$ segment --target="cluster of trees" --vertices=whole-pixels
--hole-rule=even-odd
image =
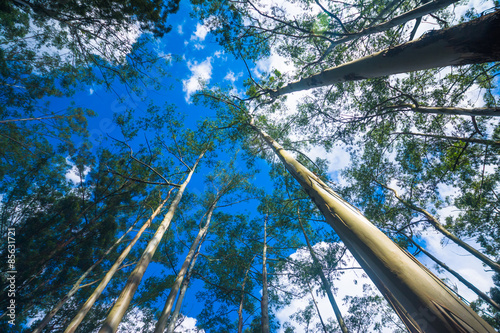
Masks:
[[[499,103],[496,79],[500,57],[500,10],[480,14],[471,9],[462,17],[453,16],[457,0],[321,2],[295,1],[289,6],[269,5],[251,1],[192,1],[193,15],[208,25],[222,47],[249,68],[245,96],[235,96],[225,87],[207,87],[196,95],[195,103],[211,111],[194,126],[186,127],[186,116],[172,105],[159,105],[150,100],[146,112],[129,111],[114,118],[122,133],[92,148],[88,140],[87,119],[94,111],[72,105],[62,111],[53,109],[53,98],[71,96],[79,89],[96,83],[112,90],[121,82],[133,95],[143,83],[156,85],[148,71],[164,64],[151,50],[150,41],[170,31],[166,17],[177,11],[180,1],[55,1],[1,1],[0,6],[0,230],[2,234],[2,258],[7,258],[7,234],[12,227],[16,235],[15,321],[9,323],[8,261],[2,259],[0,329],[4,332],[112,332],[121,331],[174,332],[184,317],[181,306],[190,286],[197,285],[196,298],[204,307],[197,317],[198,327],[208,332],[273,332],[278,330],[277,310],[298,298],[308,298],[311,302],[291,318],[306,331],[491,332],[500,328],[500,237]],[[422,246],[422,233],[432,228],[482,262],[486,270],[493,270],[495,287],[486,294]],[[346,270],[346,252],[353,256],[380,293],[366,286],[363,294],[344,298],[348,313],[343,313],[334,286]],[[352,162],[342,173],[343,183],[328,174],[328,160],[310,160],[304,152],[314,146],[333,152],[338,143],[348,147]],[[479,295],[470,305],[409,253],[423,253]],[[287,59],[295,70],[286,74],[275,70],[255,78],[248,64],[272,53]],[[336,320],[323,317],[317,302],[318,294],[328,298]],[[308,90],[292,111],[287,108],[287,94]],[[437,28],[415,39],[426,17]],[[203,174],[203,190],[191,190],[194,173]],[[454,205],[459,213],[441,219],[439,209]],[[484,105],[477,106],[468,95],[478,89]],[[452,188],[456,195],[445,198],[442,187]],[[283,323],[284,332],[295,332],[294,324]],[[256,178],[262,176],[269,185],[260,188]],[[79,182],[67,180],[68,171],[77,175]],[[262,168],[270,174],[256,176]]]

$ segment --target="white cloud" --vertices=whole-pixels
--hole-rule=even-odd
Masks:
[[[236,74],[232,71],[230,69],[224,78],[224,80],[229,81],[234,84],[234,82],[238,80],[239,78],[243,76],[243,73],[241,72],[237,74]]]
[[[73,182],[74,184],[78,184],[81,182],[85,182],[85,178],[88,173],[90,172],[90,168],[86,166],[84,167],[83,176],[82,174],[83,178],[81,176],[79,171],[75,164],[71,161],[69,157],[67,157],[66,160],[67,165],[71,166],[71,169],[68,170],[65,175],[65,178],[69,181]]]
[[[204,41],[208,32],[209,32],[209,28],[203,24],[197,23],[196,29],[194,33],[191,37],[191,40]]]
[[[185,98],[188,103],[190,98],[196,91],[201,89],[203,83],[207,83],[210,81],[212,74],[212,57],[208,57],[207,59],[200,63],[196,61],[188,61],[187,65],[191,73],[190,78],[182,81],[183,85],[183,90],[186,94]]]
[[[177,28],[177,30],[178,34],[182,35],[184,34],[183,27],[182,25],[178,25]]]
[[[94,89],[92,88],[89,89],[89,94],[92,95],[94,94]]]

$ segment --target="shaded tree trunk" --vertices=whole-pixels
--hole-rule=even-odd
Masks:
[[[332,227],[404,323],[410,332],[442,333],[447,332],[494,332],[493,328],[468,306],[449,290],[443,282],[408,253],[398,246],[370,222],[355,208],[345,201],[325,184],[322,180],[294,159],[292,155],[286,151],[266,133],[255,126],[252,118],[250,125],[274,151],[291,175],[295,178],[317,206]]]
[[[400,105],[388,106],[388,108],[408,108],[416,112],[422,113],[433,114],[461,115],[470,116],[500,116],[500,108],[496,107],[484,108],[470,108],[448,107],[439,107],[419,106],[412,104],[404,104]]]
[[[396,132],[392,134],[399,134],[410,135],[428,137],[451,140],[456,141],[460,141],[474,143],[489,145],[493,146],[500,147],[500,141],[483,139],[478,139],[462,137],[458,137],[442,135],[430,134],[423,133],[409,132]]]
[[[186,187],[191,179],[196,167],[203,156],[205,152],[203,152],[198,158],[194,165],[191,169],[185,181],[183,182],[170,206],[169,210],[160,225],[153,237],[148,244],[139,262],[128,278],[127,282],[119,297],[99,331],[99,333],[115,333],[125,313],[152,258],[164,234],[168,228],[182,197]]]
[[[289,93],[342,82],[360,80],[439,67],[500,61],[500,10],[492,13],[471,21],[446,29],[429,32],[417,40],[399,45],[341,65],[289,84],[270,93],[273,98]]]

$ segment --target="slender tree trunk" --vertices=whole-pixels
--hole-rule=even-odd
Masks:
[[[428,137],[458,141],[468,142],[489,145],[499,147],[500,147],[500,141],[493,140],[479,139],[470,138],[462,137],[447,136],[443,135],[429,134],[424,133],[406,132],[396,132],[392,134],[399,134],[410,135]]]
[[[174,301],[178,293],[182,283],[186,275],[189,265],[193,258],[200,242],[202,238],[204,238],[208,230],[213,212],[216,207],[217,202],[219,198],[217,197],[209,209],[206,222],[203,228],[200,229],[197,236],[193,242],[180,270],[179,271],[175,280],[172,286],[169,294],[166,301],[160,317],[156,325],[154,333],[163,333],[165,329],[168,320],[170,316]]]
[[[68,300],[81,288],[82,288],[81,284],[88,275],[92,272],[95,267],[100,264],[109,253],[118,246],[125,237],[133,228],[137,223],[140,218],[139,216],[131,227],[104,253],[102,257],[98,260],[84,272],[84,273],[75,283],[71,289],[54,307],[51,311],[46,314],[42,321],[38,326],[32,333],[40,333],[50,321]]]
[[[474,292],[480,297],[499,311],[500,311],[500,305],[498,304],[484,293],[463,277],[457,272],[452,269],[443,262],[438,259],[431,254],[419,245],[411,238],[405,235],[406,238],[412,243],[422,252],[431,259],[450,273],[454,276],[461,282]]]
[[[249,272],[251,267],[251,263],[252,263],[255,257],[256,256],[254,256],[251,261],[249,266],[245,273],[245,274],[242,285],[240,303],[238,311],[238,333],[242,333],[243,325],[243,310],[245,295],[245,288],[248,275]]]
[[[264,220],[264,234],[263,251],[262,274],[262,283],[263,287],[261,305],[261,317],[262,333],[269,333],[270,328],[269,325],[268,302],[268,298],[267,275],[267,219],[267,215]]]
[[[493,328],[449,290],[443,282],[408,253],[399,247],[382,232],[366,219],[358,210],[345,201],[318,177],[294,159],[292,155],[286,151],[266,133],[255,126],[253,119],[250,124],[275,152],[289,172],[295,178],[317,206],[332,227],[402,320],[410,332],[442,333],[471,332],[494,332]]]
[[[379,185],[393,192],[396,198],[407,207],[414,210],[419,212],[425,215],[429,223],[438,231],[443,235],[464,249],[487,265],[500,274],[500,265],[489,258],[485,255],[457,237],[448,231],[435,217],[425,210],[410,203],[402,199],[398,194],[396,190],[389,187],[376,181]]]
[[[323,288],[326,292],[331,305],[333,309],[340,327],[343,333],[349,333],[344,321],[341,313],[337,303],[334,297],[330,283],[324,274],[322,266],[315,253],[311,245],[308,237],[302,222],[300,216],[298,216],[298,220],[305,238],[309,251],[313,260],[314,265],[318,268],[318,272],[320,276],[322,282]]]
[[[99,297],[121,265],[135,244],[159,213],[170,197],[171,189],[166,197],[159,205],[130,242],[128,246],[124,249],[113,265],[108,271],[100,283],[91,295],[83,305],[67,327],[64,333],[73,333],[78,327]]]
[[[342,82],[360,80],[439,67],[500,61],[500,10],[492,13],[471,21],[446,29],[429,32],[416,41],[408,42],[338,66],[289,84],[283,87],[271,92],[271,96],[275,97],[289,93]]]
[[[327,327],[326,326],[321,315],[318,305],[314,296],[314,294],[311,287],[309,283],[308,284],[308,288],[312,298],[314,304],[319,318],[323,329],[325,333],[328,333]]]
[[[203,156],[205,152],[203,152],[198,158],[194,165],[191,169],[186,179],[179,189],[170,206],[169,210],[163,220],[153,237],[148,244],[139,262],[129,277],[127,282],[119,297],[99,331],[99,333],[115,333],[121,321],[146,270],[164,234],[168,228],[182,197],[186,187],[191,179],[196,167]]]
[[[424,16],[446,7],[458,1],[459,0],[436,0],[422,5],[412,10],[395,17],[387,21],[361,30],[361,31],[349,34],[339,39],[331,44],[323,57],[325,56],[337,45],[348,42],[355,39],[375,33],[386,31],[392,28],[405,23],[411,20],[420,18]]]
[[[388,108],[409,108],[415,112],[431,114],[441,114],[454,115],[477,116],[493,116],[497,117],[500,116],[500,108],[496,107],[486,108],[469,108],[447,107],[437,107],[421,106],[417,106],[413,104],[403,104],[401,105],[388,106]]]
[[[198,248],[189,266],[189,268],[185,278],[182,283],[178,298],[173,312],[170,318],[169,324],[167,327],[166,333],[174,333],[175,325],[177,321],[183,301],[186,292],[189,284],[190,280],[196,261],[201,249],[201,247],[207,234],[206,231],[199,243]]]

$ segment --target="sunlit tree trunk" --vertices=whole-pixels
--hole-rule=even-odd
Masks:
[[[410,237],[406,236],[408,240],[412,243],[422,252],[427,256],[454,276],[461,282],[474,292],[480,297],[494,307],[500,312],[500,305],[498,304],[484,293],[463,277],[457,272],[452,269],[443,262],[438,259],[423,248],[419,245],[412,239]]]
[[[138,218],[132,226],[104,253],[102,257],[98,260],[90,267],[85,272],[74,284],[71,289],[54,307],[51,311],[46,314],[42,321],[38,326],[32,333],[37,333],[41,332],[50,321],[68,300],[82,287],[81,284],[85,279],[93,270],[94,268],[98,266],[111,251],[116,248],[137,223],[140,218]]]
[[[193,242],[185,259],[181,268],[178,273],[176,278],[172,286],[169,294],[166,301],[160,317],[156,325],[154,333],[163,333],[164,331],[173,306],[173,304],[185,277],[189,266],[195,254],[199,244],[201,240],[206,234],[208,230],[211,220],[212,215],[217,203],[218,197],[213,203],[210,208],[207,214],[207,219],[205,225],[199,231],[197,236]]]
[[[267,273],[267,215],[264,220],[264,233],[263,248],[262,271],[262,284],[263,286],[261,304],[261,317],[262,333],[269,333],[270,327],[269,329],[268,298]]]
[[[289,93],[342,82],[360,80],[439,67],[500,61],[500,10],[471,21],[446,29],[429,32],[417,40],[399,45],[341,65],[289,84],[270,93],[275,97]]]
[[[298,220],[306,241],[312,259],[314,264],[317,268],[318,273],[319,273],[323,288],[326,292],[331,305],[333,309],[340,327],[343,333],[348,333],[348,331],[337,303],[334,297],[330,283],[324,274],[322,266],[315,253],[311,245],[300,216],[298,216]]]
[[[266,133],[255,126],[252,118],[250,125],[259,133],[262,138],[274,151],[291,175],[295,178],[317,206],[332,227],[404,323],[410,332],[442,333],[447,332],[495,332],[493,328],[464,303],[437,277],[427,269],[412,256],[398,246],[370,222],[355,208],[345,201],[325,184],[322,180],[294,159],[292,155],[286,151]]]
[[[177,193],[170,206],[169,210],[152,238],[148,244],[139,261],[135,268],[130,275],[124,288],[118,299],[115,303],[99,332],[100,333],[115,333],[126,311],[153,256],[164,234],[168,228],[178,206],[181,200],[186,187],[191,179],[196,167],[203,156],[205,152],[203,152],[198,158],[194,165],[191,169],[186,179],[179,188]]]
[[[162,201],[149,218],[138,231],[134,237],[116,260],[112,267],[108,271],[102,280],[87,300],[79,310],[78,312],[69,324],[64,332],[65,333],[75,332],[75,331],[99,297],[121,265],[135,244],[159,213],[170,197],[171,189],[166,198]]]
[[[396,190],[382,184],[377,181],[378,184],[387,189],[393,192],[396,198],[402,203],[409,208],[419,212],[425,215],[429,223],[438,231],[443,235],[464,249],[487,265],[500,274],[500,265],[489,258],[485,255],[468,244],[459,238],[448,231],[435,217],[425,210],[401,198],[398,194]]]

